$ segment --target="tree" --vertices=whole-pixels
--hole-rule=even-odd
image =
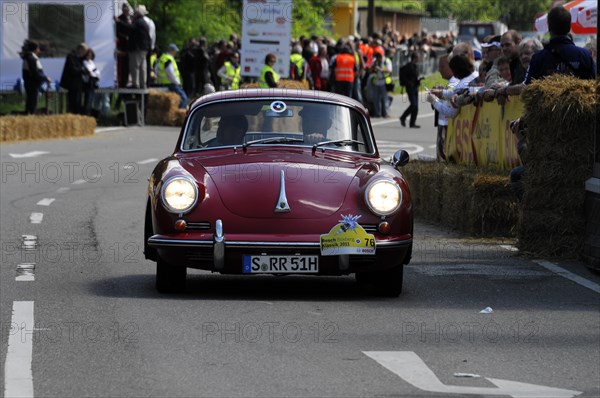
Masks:
[[[533,30],[533,26],[536,14],[541,11],[546,12],[550,7],[552,0],[535,0],[517,1],[495,0],[469,0],[465,1],[447,0],[426,0],[426,10],[434,17],[451,17],[459,21],[473,20],[476,21],[504,21],[512,29],[527,31]]]
[[[150,13],[149,17],[155,21],[157,32],[157,44],[159,51],[172,42],[182,47],[190,38],[197,38],[204,35],[210,43],[223,39],[227,40],[232,33],[241,34],[243,11],[243,0],[143,0]],[[293,0],[292,23],[292,36],[297,38],[301,35],[320,35],[329,34],[325,23],[331,15],[331,11],[335,0]]]

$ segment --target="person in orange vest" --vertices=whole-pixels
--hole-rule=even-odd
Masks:
[[[332,64],[332,69],[334,74],[335,86],[335,92],[352,98],[355,77],[357,69],[355,58],[350,48],[343,46],[340,52],[336,57]]]

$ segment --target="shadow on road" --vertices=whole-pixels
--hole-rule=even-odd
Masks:
[[[374,296],[358,287],[353,276],[319,277],[293,276],[240,276],[192,273],[187,276],[185,292],[180,294],[160,294],[155,289],[155,274],[141,274],[122,276],[94,281],[88,284],[89,291],[98,296],[122,298],[166,299],[185,300],[220,300],[287,301],[395,301],[403,297],[393,299]]]

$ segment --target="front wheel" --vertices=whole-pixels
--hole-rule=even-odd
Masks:
[[[356,273],[355,278],[360,287],[365,287],[371,291],[374,295],[386,297],[397,297],[402,293],[403,277],[403,265],[401,264],[385,271],[375,272]]]
[[[183,292],[185,288],[187,269],[184,267],[175,267],[170,265],[163,260],[159,258],[157,262],[156,275],[156,288],[158,292],[170,294]]]

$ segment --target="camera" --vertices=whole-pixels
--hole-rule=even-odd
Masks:
[[[510,129],[513,134],[519,134],[524,136],[527,130],[527,126],[526,122],[523,118],[519,118],[510,122]]]

